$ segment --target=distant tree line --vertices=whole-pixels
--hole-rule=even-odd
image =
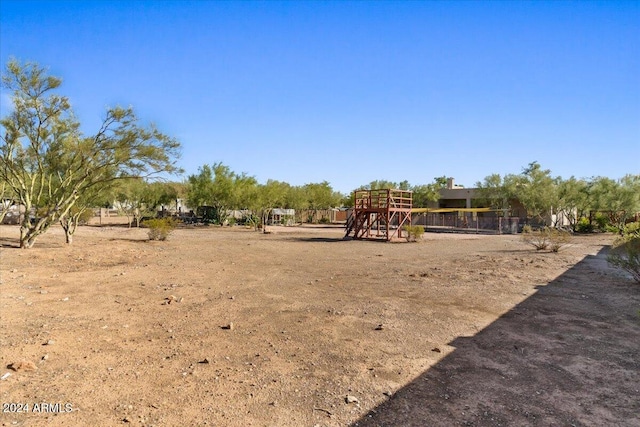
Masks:
[[[628,174],[617,180],[605,177],[594,177],[586,179],[554,177],[549,169],[543,169],[538,162],[532,162],[519,174],[509,174],[502,176],[498,174],[489,175],[476,184],[481,196],[481,203],[494,208],[507,210],[511,209],[513,202],[517,200],[525,207],[530,218],[543,222],[548,215],[552,213],[566,218],[574,231],[590,231],[596,226],[604,230],[607,225],[618,231],[623,230],[626,223],[640,212],[640,175]]]
[[[204,165],[200,167],[198,173],[188,176],[186,183],[185,197],[187,205],[193,208],[204,205],[214,207],[215,222],[223,223],[229,210],[241,210],[249,212],[258,217],[263,224],[273,207],[300,210],[318,210],[339,207],[344,196],[333,189],[327,181],[316,183],[310,183],[300,186],[294,186],[282,181],[270,180],[263,184],[258,183],[255,178],[246,174],[233,172],[229,167],[221,163],[215,163],[211,165]]]
[[[353,206],[353,193],[345,195],[335,191],[327,181],[296,186],[274,179],[260,184],[255,177],[233,171],[222,163],[205,164],[183,182],[166,182],[156,177],[182,173],[177,164],[181,148],[178,141],[162,133],[153,125],[141,125],[132,108],[109,108],[95,134],[84,134],[67,98],[55,93],[63,81],[50,75],[36,63],[22,63],[11,58],[2,77],[3,86],[12,92],[13,109],[0,122],[3,130],[0,140],[0,223],[7,213],[10,202],[21,205],[25,211],[20,226],[20,247],[29,248],[55,222],[64,228],[67,243],[71,243],[78,224],[89,216],[94,208],[115,206],[137,226],[144,216],[154,216],[158,206],[170,207],[182,199],[191,208],[206,206],[213,208],[215,222],[224,223],[230,210],[248,211],[254,224],[263,223],[274,208],[316,211],[331,208]],[[550,212],[566,215],[574,229],[592,227],[590,212],[601,212],[610,224],[621,229],[631,216],[640,211],[640,175],[627,175],[618,180],[602,177],[583,179],[554,177],[534,161],[519,174],[490,175],[477,184],[484,204],[499,209],[509,209],[514,200],[519,200],[532,218],[543,218]],[[440,198],[440,190],[446,187],[448,177],[442,176],[427,184],[412,185],[407,181],[397,182],[376,180],[359,188],[412,190],[414,207],[424,207]]]

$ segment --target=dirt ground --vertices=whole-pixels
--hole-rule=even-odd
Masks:
[[[0,229],[0,393],[2,426],[419,426],[441,425],[500,426],[640,426],[640,286],[606,265],[605,252],[612,235],[579,236],[560,253],[537,252],[515,237],[428,233],[420,243],[389,243],[342,240],[342,229],[329,227],[273,228],[270,235],[240,228],[198,227],[178,229],[167,242],[148,242],[145,230],[116,227],[81,227],[72,246],[65,246],[61,228],[54,227],[29,250],[17,249],[18,228],[4,225]]]

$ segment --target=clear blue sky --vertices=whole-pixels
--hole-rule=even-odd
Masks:
[[[343,193],[376,179],[427,183],[437,176],[451,176],[468,187],[492,173],[518,173],[534,159],[564,178],[602,175],[617,178],[627,173],[640,173],[640,2],[518,2],[364,2],[68,1],[0,1],[0,60],[3,69],[10,56],[40,63],[65,80],[60,92],[69,97],[86,133],[94,133],[107,106],[133,106],[144,122],[151,121],[183,143],[182,167],[191,175],[204,163],[223,162],[237,172],[246,172],[263,182],[270,178],[298,185],[326,180]],[[7,112],[7,92],[2,93],[2,115]]]

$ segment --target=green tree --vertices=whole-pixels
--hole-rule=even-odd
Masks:
[[[311,183],[303,185],[303,190],[306,195],[308,208],[314,212],[314,218],[316,215],[318,210],[331,208],[336,206],[339,202],[329,182],[325,181],[319,183]]]
[[[355,191],[351,191],[348,195],[343,195],[340,201],[340,206],[348,208],[352,208],[354,205],[354,195]]]
[[[579,220],[588,215],[589,201],[589,185],[588,181],[577,179],[573,176],[566,180],[559,179],[557,186],[558,196],[556,208],[559,217],[561,215],[568,219],[570,227],[575,231]]]
[[[251,208],[261,219],[262,228],[265,233],[267,232],[266,227],[268,217],[273,208],[284,206],[287,193],[290,187],[287,183],[275,180],[268,180],[266,184],[260,185],[257,190],[257,196],[251,203]]]
[[[429,202],[434,202],[439,200],[440,196],[440,190],[446,188],[447,183],[447,179],[446,175],[441,177],[435,177],[432,183],[429,184],[417,185],[411,187],[412,195],[412,201],[413,207],[420,208],[424,208],[428,207]]]
[[[84,192],[66,214],[59,218],[59,222],[65,233],[65,243],[72,244],[74,235],[79,225],[88,222],[93,216],[93,208],[108,203],[109,197],[112,193],[110,192],[111,188],[101,187],[93,187]]]
[[[51,224],[68,214],[84,192],[110,184],[115,180],[133,176],[150,176],[156,173],[178,171],[176,164],[180,146],[177,141],[161,133],[153,126],[141,127],[132,109],[110,108],[97,133],[87,138],[79,130],[79,123],[73,114],[68,99],[54,92],[62,84],[59,78],[48,76],[43,68],[33,62],[23,64],[11,59],[2,78],[3,86],[12,91],[13,111],[0,121],[4,131],[1,137],[0,154],[0,180],[6,182],[17,201],[25,207],[27,212],[20,228],[20,248],[31,248],[38,236],[47,231]],[[35,216],[32,222],[30,212]]]
[[[640,175],[627,174],[622,178],[618,180],[604,177],[598,177],[593,179],[590,191],[591,209],[596,211],[607,212],[611,225],[617,228],[619,232],[623,231],[625,224],[630,217],[640,212]]]
[[[489,206],[493,209],[510,209],[509,200],[511,196],[507,190],[506,186],[504,184],[502,176],[499,174],[492,174],[485,177],[483,181],[478,181],[475,185],[480,200],[482,204]]]
[[[206,164],[198,168],[198,174],[188,176],[187,181],[187,190],[186,194],[187,200],[187,204],[194,209],[200,206],[207,205],[211,201],[214,190],[213,189],[213,171],[211,167]]]
[[[129,227],[131,227],[133,221],[135,221],[136,227],[139,227],[140,221],[144,216],[153,216],[157,195],[153,193],[155,189],[148,183],[140,178],[132,178],[125,180],[121,180],[115,190],[115,197],[116,207],[120,213],[125,215],[128,220]]]
[[[525,168],[522,173],[513,179],[513,184],[509,187],[514,188],[515,196],[525,208],[529,217],[541,222],[545,223],[548,217],[552,212],[558,201],[557,182],[557,178],[552,178],[550,170],[543,170],[539,163],[534,161]]]
[[[445,176],[441,176],[439,177],[435,177],[434,180],[433,185],[437,187],[438,188],[446,188],[447,182],[449,178],[448,178]]]
[[[154,197],[149,203],[153,203],[155,208],[161,207],[163,209],[167,207],[176,206],[179,198],[184,194],[184,186],[182,183],[161,181],[150,182],[150,194]]]
[[[221,225],[227,217],[227,212],[234,203],[234,186],[236,178],[236,174],[227,166],[219,162],[212,165],[214,176],[210,205],[215,208],[216,216],[216,221]]]
[[[199,168],[199,173],[188,177],[189,188],[187,192],[187,196],[189,205],[195,207],[207,205],[214,207],[215,213],[215,221],[221,223],[227,218],[228,210],[234,208],[239,208],[247,203],[243,199],[247,187],[251,187],[256,185],[255,178],[242,174],[238,175],[227,166],[219,162],[212,165],[205,165]]]
[[[244,210],[249,208],[252,198],[256,197],[258,185],[257,181],[254,176],[249,176],[245,173],[234,175],[231,208],[233,209]]]
[[[313,210],[322,209],[328,209],[334,207],[338,202],[336,199],[336,195],[331,186],[327,181],[325,181],[318,183],[305,184],[303,189],[307,196],[308,208]]]
[[[409,190],[409,184],[406,180],[400,183],[384,180],[374,180],[361,188],[369,190],[386,189],[396,189]]]
[[[303,219],[302,216],[304,211],[309,208],[309,203],[305,189],[303,186],[289,186],[286,192],[284,203],[284,208],[291,209],[295,209],[295,222],[301,223]]]

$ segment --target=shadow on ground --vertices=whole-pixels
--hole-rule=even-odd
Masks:
[[[344,242],[349,240],[339,237],[333,238],[327,237],[292,237],[285,239],[293,242],[318,242],[327,243]]]
[[[513,426],[533,425],[556,426],[640,426],[640,286],[607,267],[604,249],[596,256],[589,256],[549,284],[540,286],[538,291],[474,336],[457,338],[450,344],[455,350],[351,426]]]
[[[20,238],[0,237],[0,248],[5,248],[20,249]],[[65,247],[65,242],[59,243],[58,242],[52,243],[43,243],[37,240],[33,247],[35,248],[50,249],[60,249]]]

